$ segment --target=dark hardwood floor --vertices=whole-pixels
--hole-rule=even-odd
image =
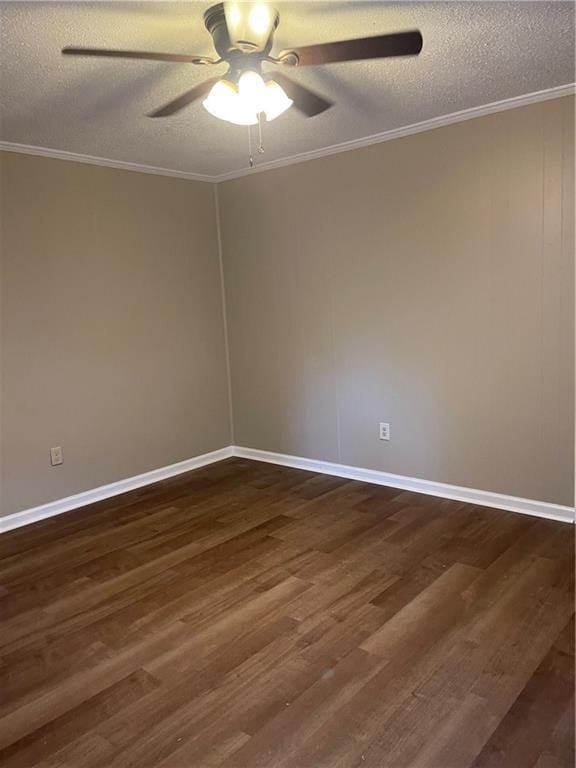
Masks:
[[[1,683],[0,764],[6,768],[365,768],[573,768],[574,756],[573,528],[569,525],[238,459],[234,459],[0,536]]]

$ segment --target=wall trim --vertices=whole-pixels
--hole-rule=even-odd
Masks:
[[[570,83],[474,107],[360,138],[331,145],[315,150],[255,165],[253,168],[246,168],[215,175],[204,174],[168,169],[54,149],[0,140],[0,150],[16,153],[34,155],[124,170],[212,183],[218,183],[279,168],[392,140],[503,111],[576,94],[576,83]]]
[[[126,161],[104,158],[61,150],[49,148],[4,141],[0,141],[0,151],[44,157],[122,170],[204,182],[215,183],[216,177],[209,175],[145,165]]]
[[[39,506],[5,516],[0,518],[0,533],[5,532],[67,512],[84,506],[146,486],[171,477],[218,462],[233,455],[232,445],[227,447],[197,456],[184,461],[169,465],[87,491],[83,492]]]
[[[576,83],[571,83],[467,109],[357,139],[347,141],[273,161],[257,164],[253,167],[221,174],[214,179],[218,182],[227,181],[258,173],[353,150],[431,130],[476,118],[536,103],[569,96],[576,94]]]
[[[233,457],[241,458],[295,468],[419,493],[533,516],[568,523],[575,523],[574,508],[545,502],[452,485],[374,470],[238,446],[228,446],[221,449],[119,481],[0,518],[0,534],[115,496]]]
[[[259,461],[365,482],[391,487],[463,502],[505,510],[573,524],[575,520],[574,508],[550,503],[432,481],[324,461],[236,446],[232,449],[234,456]]]

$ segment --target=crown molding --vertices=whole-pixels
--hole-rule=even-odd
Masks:
[[[248,168],[221,174],[214,179],[219,183],[279,168],[353,150],[439,128],[445,126],[536,103],[565,97],[576,94],[576,82],[560,86],[474,107],[372,135],[332,145],[319,149],[256,165],[252,168]]]
[[[49,148],[4,141],[0,141],[0,151],[31,155],[80,163],[122,170],[204,182],[214,183],[217,179],[213,176],[151,166],[130,162],[98,157]]]
[[[251,168],[246,168],[217,175],[200,174],[87,155],[49,148],[4,141],[0,141],[0,151],[5,151],[64,160],[123,170],[211,183],[219,183],[300,163],[385,142],[495,113],[576,94],[576,83],[571,83],[467,109],[364,137],[331,145],[315,150],[259,164]]]

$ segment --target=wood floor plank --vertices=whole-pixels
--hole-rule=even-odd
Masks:
[[[5,749],[2,754],[3,768],[25,768],[34,764],[38,757],[38,745],[42,744],[42,755],[47,758],[93,730],[95,722],[108,718],[131,703],[139,700],[158,686],[158,682],[141,670],[137,670],[91,698],[54,719],[28,736],[21,739],[11,747]]]
[[[574,694],[572,675],[573,658],[555,643],[536,670],[508,712],[474,761],[472,768],[513,768],[518,765],[535,765],[551,740],[554,730],[569,706]],[[567,625],[573,633],[573,619]]]
[[[9,768],[400,768],[570,768],[574,763],[574,529],[568,525],[244,459],[232,459],[0,536],[0,764]]]

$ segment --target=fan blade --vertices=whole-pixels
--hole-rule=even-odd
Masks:
[[[171,115],[177,112],[207,94],[215,83],[221,79],[220,76],[206,80],[160,108],[149,114],[149,117],[163,117]]]
[[[149,60],[169,62],[178,62],[200,64],[215,63],[214,61],[206,57],[184,54],[162,53],[126,50],[96,49],[67,47],[61,50],[63,55],[94,57],[104,57]]]
[[[309,117],[312,117],[322,113],[333,106],[333,102],[328,100],[312,91],[304,86],[292,80],[282,73],[275,71],[271,78],[276,81],[284,90],[289,98],[293,100],[295,107]]]
[[[417,30],[406,32],[389,34],[372,37],[347,40],[289,49],[298,55],[298,66],[309,66],[333,63],[369,59],[373,59],[402,56],[418,55],[422,49],[423,41],[421,33]]]

